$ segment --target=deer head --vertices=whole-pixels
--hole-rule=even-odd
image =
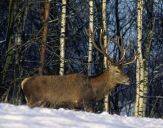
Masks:
[[[129,85],[129,77],[124,73],[122,69],[124,65],[128,65],[129,64],[134,63],[137,57],[135,50],[134,51],[134,55],[130,58],[132,59],[126,60],[125,57],[126,53],[128,48],[129,48],[129,44],[128,46],[125,50],[125,48],[123,48],[123,46],[119,44],[119,41],[117,44],[118,48],[120,52],[121,53],[120,58],[118,61],[114,61],[115,59],[110,57],[107,53],[107,51],[109,43],[104,47],[102,43],[103,41],[103,31],[101,28],[100,37],[100,47],[98,46],[97,45],[94,40],[94,34],[92,31],[91,35],[93,39],[93,45],[97,51],[98,51],[107,58],[107,64],[109,75],[113,75],[112,76],[112,79],[115,79],[116,83],[120,84],[124,84]],[[111,76],[107,76],[109,77]]]

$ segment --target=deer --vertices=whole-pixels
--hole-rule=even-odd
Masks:
[[[61,108],[59,107],[68,108],[81,108],[87,111],[92,111],[92,106],[91,106],[93,101],[98,101],[104,98],[105,95],[109,93],[119,84],[129,85],[130,84],[129,77],[123,72],[122,67],[123,65],[127,65],[133,63],[136,59],[136,55],[135,51],[133,56],[129,61],[125,60],[126,49],[122,48],[122,46],[118,46],[122,54],[120,59],[114,63],[113,58],[111,58],[106,52],[106,47],[104,47],[101,42],[100,40],[100,46],[99,46],[94,42],[93,41],[93,46],[101,53],[106,57],[107,57],[107,60],[108,68],[100,74],[95,76],[88,76],[83,74],[77,73],[60,76],[61,75],[52,75],[32,76],[24,79],[21,83],[21,87],[25,95],[28,106],[32,108],[38,106],[45,106],[48,104],[53,105],[54,108]]]

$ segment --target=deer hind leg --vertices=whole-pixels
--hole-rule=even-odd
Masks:
[[[42,101],[39,101],[35,102],[28,102],[27,104],[30,108],[39,107],[44,107],[44,102]]]
[[[31,97],[27,98],[27,105],[31,108],[38,106],[38,107],[42,105],[43,103],[44,105],[44,101],[39,99],[39,98],[33,96],[29,96]]]

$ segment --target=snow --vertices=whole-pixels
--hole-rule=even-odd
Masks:
[[[32,109],[25,105],[17,106],[9,104],[0,103],[0,128],[142,128],[163,128],[163,119],[143,118],[129,117],[125,116],[111,115],[105,112],[104,112],[100,114],[91,113],[80,111],[67,110],[63,109],[58,109],[38,108],[34,108]]]

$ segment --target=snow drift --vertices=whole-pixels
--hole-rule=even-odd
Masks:
[[[90,113],[86,112],[69,110],[61,109],[55,110],[57,109],[39,108],[35,108],[31,109],[27,106],[17,106],[9,104],[0,103],[0,128],[142,128],[163,128],[163,120],[161,119],[143,118],[129,117],[125,116],[111,115],[105,112],[98,114]]]

